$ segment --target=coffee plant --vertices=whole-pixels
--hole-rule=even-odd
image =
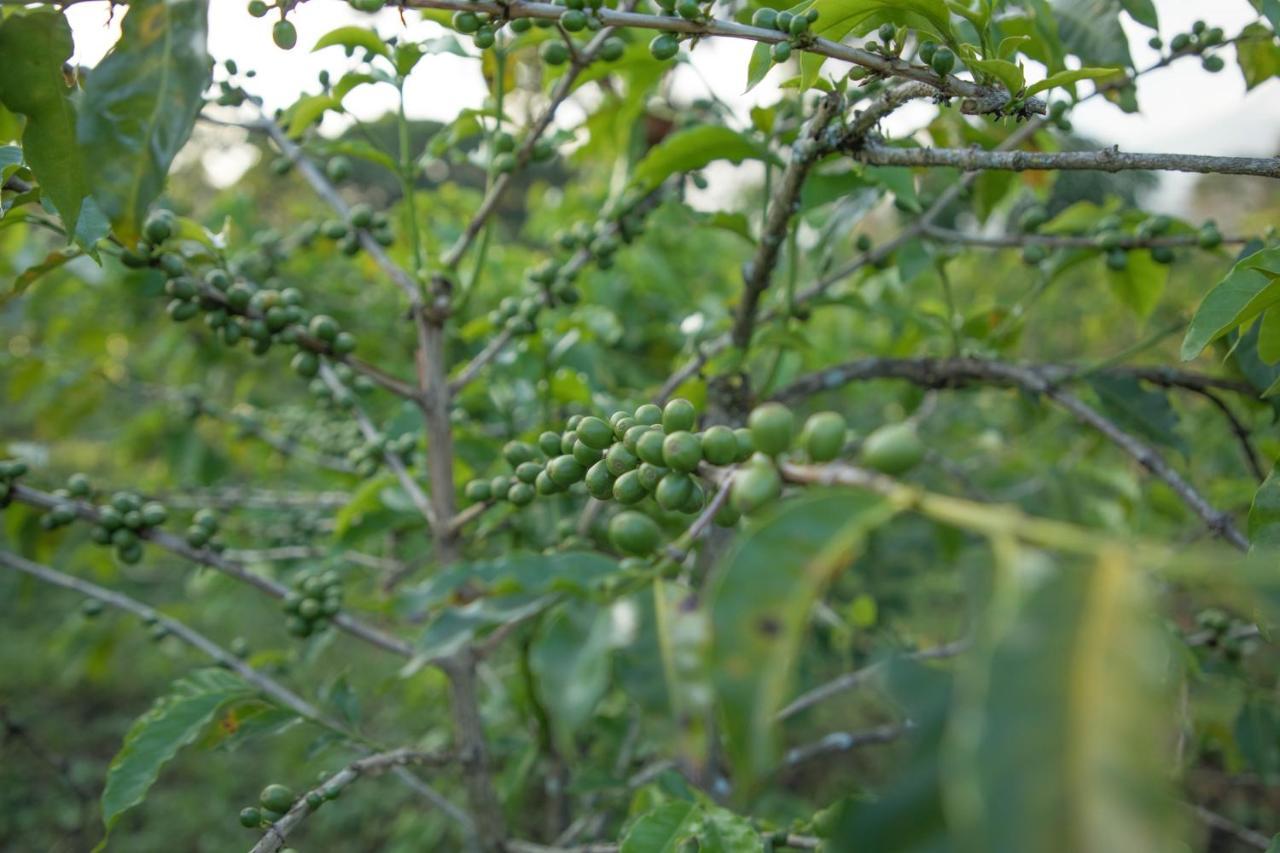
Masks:
[[[759,0],[145,0],[44,3],[0,2],[0,722],[0,846],[16,850],[467,850],[516,853],[707,851],[1280,851],[1280,698],[1272,631],[1280,614],[1280,405],[1280,158],[1125,152],[1078,135],[1072,117],[1079,104],[1142,115],[1138,81],[1180,65],[1245,83],[1253,110],[1275,109],[1280,2],[1255,0],[1242,30],[1215,25],[1216,3],[1186,32],[1170,32],[1152,0]],[[239,31],[275,44],[259,69],[209,52],[209,16],[235,13]],[[738,93],[714,90],[689,57],[726,43],[750,45]],[[266,108],[260,84],[309,49],[343,69],[298,77],[287,108]],[[119,41],[91,68],[76,63],[71,14],[119,24]],[[1177,215],[1145,207],[1160,172],[1197,173],[1196,192]],[[415,120],[466,73],[487,93],[446,121]],[[230,186],[203,171],[227,147],[259,158]],[[1188,96],[1181,116],[1235,149],[1237,132]],[[375,120],[359,105],[389,98],[394,108]]]

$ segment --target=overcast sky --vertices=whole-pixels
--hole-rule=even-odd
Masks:
[[[1072,117],[1078,131],[1128,150],[1268,156],[1280,149],[1280,79],[1274,79],[1246,94],[1239,73],[1232,67],[1217,75],[1207,74],[1190,58],[1139,80],[1140,115],[1129,116],[1099,99],[1083,105]],[[218,59],[234,58],[242,69],[255,68],[259,72],[253,87],[270,108],[289,105],[302,91],[316,91],[318,71],[327,68],[337,76],[349,66],[339,47],[311,53],[305,48],[337,25],[368,21],[370,16],[352,11],[345,3],[322,0],[301,4],[291,16],[299,31],[299,47],[288,53],[271,43],[271,16],[257,20],[247,17],[242,0],[211,2],[211,50]],[[476,62],[447,54],[424,59],[411,80],[409,99],[411,118],[450,119],[461,107],[478,105],[486,92]],[[772,78],[744,96],[745,68],[753,43],[729,39],[706,40],[692,52],[693,69],[682,70],[678,88],[691,95],[705,93],[708,82],[722,98],[741,109],[777,99]],[[1165,38],[1188,29],[1198,15],[1232,35],[1257,16],[1247,0],[1155,0]],[[77,63],[94,65],[118,36],[119,15],[108,24],[107,2],[84,2],[67,9],[75,33]],[[348,108],[361,118],[377,117],[393,103],[389,87],[363,88],[359,97],[348,98]],[[904,134],[925,121],[932,107],[919,102],[893,117],[887,130]],[[1134,36],[1134,60],[1139,67],[1152,63],[1156,54],[1145,46],[1149,31],[1126,20],[1126,26]],[[234,156],[205,162],[223,181],[232,180],[248,164]],[[1159,205],[1175,208],[1191,177],[1169,175]],[[397,11],[386,10],[376,16],[379,33],[386,37],[407,31]],[[432,37],[442,31],[409,12],[407,29],[410,36]],[[563,118],[571,122],[579,118],[569,108]]]

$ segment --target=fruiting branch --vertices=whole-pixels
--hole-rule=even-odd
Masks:
[[[892,147],[882,144],[866,144],[845,150],[852,158],[869,165],[916,167],[949,167],[968,172],[983,170],[1026,171],[1093,171],[1112,172],[1139,170],[1241,175],[1280,179],[1280,158],[1259,158],[1157,153],[1122,153],[1116,148],[1078,152],[1001,151],[978,149],[956,149],[909,147]]]

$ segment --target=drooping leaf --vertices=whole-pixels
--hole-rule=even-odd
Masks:
[[[109,765],[102,801],[103,821],[109,832],[125,811],[141,803],[163,766],[184,746],[191,743],[211,721],[219,710],[230,702],[253,695],[253,690],[237,676],[223,669],[208,669],[198,671],[175,682],[169,693],[159,698],[148,711],[135,722],[126,735],[121,749]]]
[[[770,45],[763,42],[755,44],[748,64],[747,81],[744,93],[749,92],[763,80],[773,65]]]
[[[58,211],[68,234],[74,234],[84,200],[90,194],[90,178],[77,141],[76,109],[63,70],[63,63],[72,58],[73,44],[70,27],[62,13],[50,10],[36,10],[31,12],[11,15],[0,23],[0,53],[4,67],[0,77],[0,100],[9,110],[27,117],[22,137],[25,158],[40,185],[41,190]]]
[[[1212,289],[1198,307],[1181,346],[1182,360],[1194,359],[1211,342],[1236,327],[1246,324],[1274,304],[1280,301],[1280,285],[1277,281],[1277,271],[1280,266],[1280,247],[1255,252],[1239,260],[1225,278]]]
[[[1103,552],[1092,565],[1055,565],[1041,555],[1019,551],[1012,545],[998,550],[992,594],[978,628],[974,647],[957,666],[956,698],[947,739],[944,774],[952,839],[959,849],[1067,851],[1108,849],[1175,850],[1181,837],[1178,804],[1168,783],[1168,749],[1173,711],[1166,672],[1170,653],[1141,570],[1122,552]],[[1027,757],[1034,756],[1035,772],[1026,773]]]
[[[341,110],[341,103],[338,98],[327,94],[303,96],[291,106],[287,112],[286,116],[288,120],[287,131],[289,136],[296,138],[321,119],[327,110]]]
[[[1255,494],[1248,517],[1248,534],[1253,548],[1280,548],[1280,467],[1271,472]]]
[[[834,576],[849,563],[867,532],[891,517],[895,511],[879,496],[843,493],[813,496],[787,503],[740,539],[715,572],[708,599],[712,621],[712,670],[729,756],[740,789],[745,790],[772,768],[776,758],[775,715],[785,699],[795,658],[813,604]]]
[[[374,32],[366,28],[355,26],[343,26],[330,31],[317,40],[312,52],[333,46],[338,46],[363,49],[384,57],[390,57],[390,53],[385,42]]]
[[[20,295],[41,277],[46,274],[63,266],[70,261],[84,254],[80,248],[75,246],[69,246],[49,252],[43,260],[25,270],[14,278],[11,286],[0,291],[0,306],[4,305],[9,300]]]
[[[126,13],[121,39],[103,61],[88,74],[80,106],[77,133],[81,147],[93,153],[93,192],[119,238],[127,244],[137,240],[139,226],[148,208],[161,191],[172,161],[189,137],[210,79],[211,61],[207,51],[207,3],[203,0],[134,0]]]
[[[747,159],[769,160],[780,166],[780,161],[762,145],[745,135],[719,125],[701,125],[672,134],[652,148],[635,167],[633,179],[638,186],[644,189],[654,189],[672,174],[699,169],[717,160],[728,160],[737,164]]]
[[[693,832],[700,810],[696,802],[679,800],[666,803],[638,818],[622,836],[619,853],[678,853],[683,841],[693,836]]]

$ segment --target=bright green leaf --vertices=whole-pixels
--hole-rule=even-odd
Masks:
[[[699,169],[716,160],[728,160],[737,164],[747,159],[767,160],[781,165],[775,156],[759,143],[745,135],[719,125],[700,125],[673,134],[652,148],[635,167],[633,181],[643,189],[654,189],[673,174]]]
[[[1183,360],[1193,359],[1211,342],[1235,327],[1248,323],[1272,305],[1280,301],[1280,285],[1274,272],[1267,272],[1280,264],[1280,246],[1250,254],[1236,263],[1226,277],[1213,288],[1198,307],[1181,346],[1181,356]]]
[[[684,840],[692,837],[700,810],[696,803],[682,800],[666,803],[638,818],[622,836],[619,853],[678,853]]]
[[[1125,12],[1137,22],[1152,29],[1158,30],[1159,26],[1157,10],[1152,0],[1120,0],[1121,5]]]
[[[341,103],[338,98],[327,94],[303,96],[291,106],[287,112],[286,116],[288,120],[287,131],[290,137],[296,138],[321,119],[325,112],[330,110],[341,111]]]
[[[1086,79],[1094,80],[1114,76],[1119,69],[1113,68],[1090,67],[1063,71],[1059,72],[1033,84],[1027,90],[1027,95],[1032,96],[1052,88],[1067,86]]]
[[[1263,25],[1255,23],[1244,28],[1235,44],[1239,66],[1246,85],[1246,89],[1250,90],[1280,74],[1280,46],[1274,34]]]
[[[389,57],[390,53],[384,41],[374,32],[366,28],[355,26],[343,26],[330,31],[318,40],[313,48],[313,52],[332,46],[340,46],[352,48],[361,48],[380,56]]]
[[[1169,267],[1154,262],[1149,251],[1141,250],[1127,252],[1127,262],[1123,270],[1106,269],[1107,280],[1120,301],[1142,318],[1149,316],[1163,294],[1169,277]]]

